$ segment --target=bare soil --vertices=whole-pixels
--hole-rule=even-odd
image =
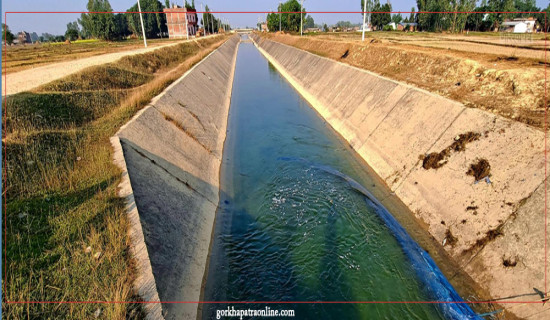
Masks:
[[[544,128],[544,112],[549,103],[545,98],[545,69],[547,65],[544,48],[545,40],[537,35],[534,39],[518,43],[509,43],[494,35],[484,35],[466,36],[424,33],[404,34],[393,32],[372,32],[364,43],[360,40],[360,33],[338,34],[323,34],[303,37],[287,34],[262,34],[262,36],[335,60],[374,72],[392,79],[407,83],[463,103],[468,107],[480,108],[507,118],[522,122],[540,129]]]

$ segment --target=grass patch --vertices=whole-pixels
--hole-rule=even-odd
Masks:
[[[6,101],[5,108],[2,109],[5,125],[3,128],[3,136],[17,132],[29,133],[39,130],[68,129],[81,126],[102,116],[110,112],[121,103],[130,92],[123,90],[116,91],[99,91],[67,92],[27,92],[14,95],[9,97]]]
[[[126,71],[113,74],[123,79],[113,79],[108,86],[111,90],[99,90],[93,82],[94,72],[107,69],[89,68],[77,76],[71,76],[44,87],[37,91],[8,97],[3,117],[7,124],[2,142],[6,152],[3,164],[6,173],[2,178],[6,203],[3,210],[7,223],[3,275],[6,279],[4,295],[6,301],[137,301],[131,290],[134,277],[133,264],[129,251],[128,226],[124,203],[116,194],[121,172],[112,162],[112,150],[109,138],[140,109],[192,66],[221,44],[227,37],[218,37],[198,44],[194,42],[178,45],[181,54],[156,68],[156,74],[131,83],[125,76],[139,71],[139,66],[131,70],[122,64],[116,68]],[[62,319],[94,318],[99,309],[101,319],[144,318],[140,304],[7,304],[3,303],[4,318],[29,319],[57,318]],[[63,92],[46,91],[61,88],[90,89],[87,91]],[[161,49],[159,53],[141,57],[156,59],[157,54],[167,55],[172,52]],[[121,83],[130,86],[124,89],[120,88]]]
[[[153,75],[135,72],[118,67],[114,64],[106,64],[108,65],[96,66],[88,68],[77,74],[71,75],[63,79],[52,82],[41,87],[38,91],[67,91],[103,90],[126,89],[136,87],[148,82],[153,78]]]
[[[191,55],[196,50],[210,45],[219,41],[219,38],[208,38],[199,42],[195,42],[191,45],[183,46],[174,46],[142,54],[126,56],[119,60],[116,64],[119,66],[135,72],[144,73],[154,73],[164,69],[171,68],[180,63],[179,57]]]

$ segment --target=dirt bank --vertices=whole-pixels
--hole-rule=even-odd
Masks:
[[[428,41],[420,36],[401,41],[373,38],[365,42],[335,39],[327,36],[301,37],[285,34],[268,34],[262,36],[338,61],[374,72],[381,75],[419,87],[462,103],[466,106],[484,110],[540,128],[544,128],[544,93],[545,75],[544,60],[540,50],[528,50],[536,53],[537,57],[528,58],[514,54],[519,49],[503,46],[492,46],[491,51],[476,44],[448,39],[444,41],[453,43],[437,47],[432,41]],[[456,46],[474,48],[468,51],[456,50]]]
[[[124,187],[129,200],[135,200],[135,204],[130,203],[129,208],[134,227],[132,241],[138,255],[137,261],[143,263],[137,289],[144,295],[156,298],[154,284],[160,301],[199,301],[202,281],[205,270],[216,208],[219,200],[219,172],[222,156],[238,41],[238,37],[234,36],[218,49],[169,87],[131,121],[123,127],[113,139],[113,144],[123,155],[124,163],[120,162],[129,178]],[[162,307],[162,316],[167,319],[194,319],[197,315],[197,304],[182,303],[178,304],[164,303]],[[157,308],[148,312],[158,318],[161,311]]]
[[[254,36],[258,45],[267,57],[312,105],[350,144],[424,224],[432,235],[470,276],[491,294],[493,298],[508,301],[536,301],[541,299],[535,290],[545,291],[544,266],[544,134],[535,128],[474,108],[468,108],[459,103],[378,75],[302,51],[292,47]],[[528,317],[535,312],[550,313],[550,307],[534,309],[532,305],[520,305],[506,304],[510,316]],[[444,155],[435,165],[424,167],[424,159],[435,153]]]

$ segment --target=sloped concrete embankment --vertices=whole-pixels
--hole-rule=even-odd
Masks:
[[[544,223],[544,133],[521,123],[511,121],[481,110],[467,108],[459,103],[369,72],[253,35],[257,46],[288,80],[379,175],[396,194],[426,226],[428,230],[465,271],[495,298],[506,298],[517,296],[515,300],[529,301],[542,299],[532,288],[544,291]],[[522,318],[543,310],[527,305],[507,308]],[[475,180],[488,174],[488,179]]]
[[[133,254],[136,258],[138,273],[135,286],[142,300],[155,302],[182,301],[199,301],[202,281],[206,266],[214,219],[219,197],[219,174],[226,129],[237,49],[239,38],[235,36],[231,38],[158,96],[119,131],[112,141],[115,151],[115,160],[124,170],[120,193],[127,198]],[[149,319],[196,319],[198,304],[187,303],[145,303]]]

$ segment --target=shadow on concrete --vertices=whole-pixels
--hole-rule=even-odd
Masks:
[[[155,154],[150,153],[129,140],[120,138],[133,191],[154,276],[160,301],[166,302],[187,301],[196,301],[196,293],[200,292],[211,235],[214,217],[217,205],[217,199],[211,195],[206,197],[202,190],[212,190],[217,188],[185,171]],[[198,304],[178,303],[161,303],[165,319],[186,318],[196,312]]]

